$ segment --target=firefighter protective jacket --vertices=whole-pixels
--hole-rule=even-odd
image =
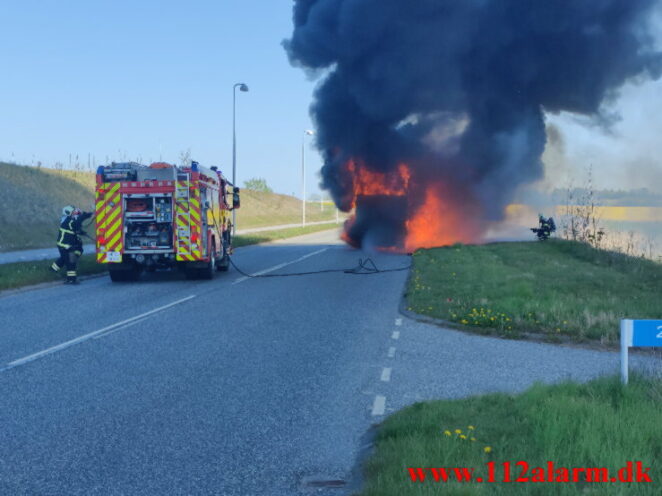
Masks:
[[[82,246],[82,240],[78,237],[85,232],[82,229],[82,222],[92,216],[92,213],[84,212],[77,216],[69,216],[65,217],[60,226],[57,242],[57,246],[68,250],[74,247]]]

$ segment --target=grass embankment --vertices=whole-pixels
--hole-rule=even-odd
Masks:
[[[32,248],[48,247],[54,244],[62,207],[68,204],[74,204],[85,210],[93,209],[95,176],[90,172],[48,169],[0,163],[0,247],[0,251],[8,251]],[[242,206],[237,211],[237,224],[242,229],[299,223],[301,219],[301,201],[291,196],[247,190],[242,190]],[[313,222],[327,220],[335,220],[335,207],[327,203],[320,209],[319,202],[307,202],[307,222]]]
[[[418,251],[414,256],[414,267],[407,291],[407,308],[411,311],[452,322],[480,333],[494,333],[509,337],[521,337],[526,333],[542,334],[551,340],[600,341],[608,345],[618,342],[620,318],[662,318],[660,299],[662,292],[662,264],[621,254],[594,249],[584,244],[560,240],[542,242],[498,243],[479,246],[462,245]]]
[[[321,224],[303,227],[299,227],[260,232],[251,234],[238,235],[234,237],[233,246],[237,247],[285,239],[301,235],[313,233],[327,230],[336,229],[338,226],[334,224]]]
[[[237,210],[237,229],[244,229],[300,223],[302,218],[302,201],[292,196],[273,193],[258,192],[246,189],[241,189],[241,208]],[[321,210],[319,202],[307,202],[306,215],[307,222],[313,222],[329,220],[335,220],[336,212],[335,205],[324,203]]]
[[[63,270],[58,275],[49,270],[53,260],[45,261],[22,262],[6,264],[0,264],[0,291],[10,289],[42,283],[62,280]],[[302,228],[294,228],[257,233],[253,235],[239,235],[234,238],[234,246],[239,247],[283,239],[330,229],[330,225],[316,225]],[[78,272],[81,276],[103,273],[108,268],[103,264],[96,263],[96,254],[84,254],[79,263]]]
[[[35,248],[54,245],[62,207],[68,204],[76,204],[85,210],[93,207],[93,176],[89,173],[69,171],[58,171],[51,169],[22,166],[0,163],[0,251],[9,251],[19,249]]]
[[[494,494],[514,495],[615,494],[659,495],[662,484],[662,470],[659,464],[662,454],[662,381],[636,377],[624,388],[617,378],[603,378],[584,385],[569,383],[551,386],[538,385],[519,395],[495,394],[458,400],[437,401],[416,404],[393,415],[384,422],[377,435],[376,451],[366,465],[366,485],[360,496],[393,496],[447,494],[455,495]],[[610,479],[628,461],[642,461],[644,467],[650,467],[649,475],[653,482],[633,484],[589,482],[567,483],[514,482],[508,483],[437,483],[429,470],[424,483],[412,481],[407,467],[475,467],[474,477],[488,478],[487,462],[495,461],[495,481],[503,480],[503,462],[512,461],[512,481],[520,475],[523,467],[514,464],[521,459],[529,464],[528,478],[535,476],[534,467],[543,467],[547,478],[547,461],[553,461],[556,467],[607,467]],[[585,481],[586,474],[580,474],[581,480]],[[457,480],[452,472],[449,480]]]
[[[58,275],[49,270],[53,260],[45,260],[43,261],[22,262],[6,264],[0,264],[0,291],[25,286],[49,282],[62,281],[67,269],[62,269]],[[104,265],[96,263],[96,254],[86,254],[81,257],[78,267],[78,274],[82,276],[100,273],[107,269]]]

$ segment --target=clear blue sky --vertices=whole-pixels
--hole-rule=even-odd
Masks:
[[[301,140],[304,130],[311,127],[308,110],[314,85],[299,69],[291,67],[280,42],[291,33],[291,2],[284,0],[152,1],[42,1],[26,0],[0,2],[0,159],[26,163],[39,160],[50,166],[57,160],[67,165],[70,152],[86,164],[88,152],[99,161],[128,159],[158,160],[160,148],[164,160],[177,161],[181,151],[191,148],[193,158],[205,164],[217,164],[230,175],[231,169],[232,87],[235,82],[247,82],[251,91],[238,94],[238,182],[254,176],[264,176],[277,192],[300,193]],[[317,191],[320,157],[311,145],[307,145],[308,191]]]
[[[129,159],[158,160],[160,148],[164,160],[177,162],[181,151],[191,148],[192,157],[204,164],[216,164],[229,174],[231,169],[232,85],[245,80],[251,92],[238,94],[238,177],[240,184],[249,177],[263,176],[277,192],[300,194],[301,139],[304,130],[311,127],[308,110],[315,84],[289,63],[280,42],[291,33],[291,1],[283,0],[153,1],[7,0],[0,3],[0,160],[51,165],[58,160],[66,165],[70,153],[86,164],[88,152],[99,161]],[[662,182],[659,117],[662,113],[662,81],[625,89],[623,98],[610,110],[619,112],[623,119],[607,133],[570,115],[550,116],[550,121],[561,127],[565,140],[564,155],[548,178],[563,185],[571,174],[580,179],[582,167],[593,164],[598,188],[641,187]],[[317,191],[320,156],[307,144],[307,191]]]

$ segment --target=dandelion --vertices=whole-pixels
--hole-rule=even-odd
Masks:
[[[466,319],[462,319],[461,322],[461,323],[466,325],[467,323],[468,325],[468,321]]]
[[[463,432],[459,429],[456,429],[455,432],[456,434],[460,434]]]
[[[464,440],[468,439],[467,438],[467,436],[465,435],[460,435],[459,437]]]
[[[489,446],[485,446],[484,448],[484,452],[486,453],[490,453],[492,452],[492,448]]]
[[[469,425],[468,428],[470,430],[475,430],[475,427],[473,425]]]
[[[449,436],[451,436],[451,432],[449,430],[445,430],[444,433],[444,435]]]
[[[475,437],[471,437],[471,441],[474,442],[476,441],[476,438]]]

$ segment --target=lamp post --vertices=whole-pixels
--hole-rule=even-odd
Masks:
[[[305,137],[314,135],[314,131],[310,130],[305,130],[302,137],[302,149],[301,147],[302,155],[302,227],[305,227],[306,223],[306,194],[305,171]]]
[[[232,168],[232,176],[233,192],[236,187],[236,89],[239,88],[243,92],[248,92],[248,86],[244,83],[236,83],[233,87],[233,145]],[[236,212],[233,204],[232,217],[232,235],[234,236],[236,233]]]

